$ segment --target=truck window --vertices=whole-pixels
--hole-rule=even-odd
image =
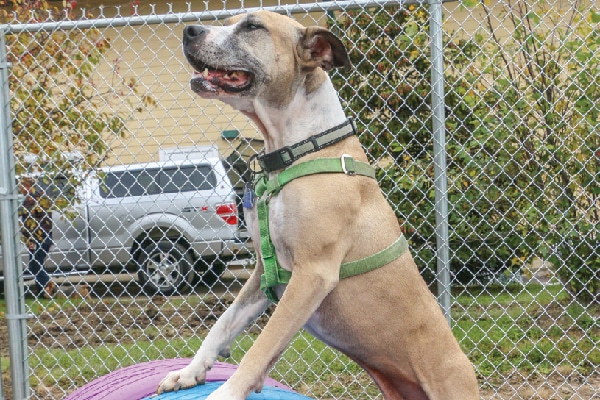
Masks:
[[[173,193],[202,190],[213,190],[216,186],[216,177],[212,168],[210,165],[200,165],[196,166],[172,167],[161,169],[147,169],[136,171],[109,172],[105,175],[103,183],[101,185],[100,195],[104,198],[113,198],[137,196],[154,195],[162,193]]]
[[[202,190],[212,190],[216,185],[216,178],[210,165],[199,165],[197,166],[189,166],[178,168],[167,168],[162,170],[159,175],[159,180],[163,193],[172,193],[193,191]]]
[[[160,191],[158,184],[157,170],[142,170],[138,171],[110,172],[106,174],[100,193],[103,198],[114,198],[136,196],[140,196],[158,194]]]

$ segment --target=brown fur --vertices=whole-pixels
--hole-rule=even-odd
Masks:
[[[453,336],[436,300],[427,287],[409,253],[374,271],[339,281],[340,263],[368,256],[386,247],[402,234],[395,215],[374,179],[342,174],[319,174],[291,181],[270,203],[271,235],[280,264],[293,272],[289,285],[277,288],[280,301],[264,330],[243,359],[236,373],[208,399],[244,399],[253,391],[260,390],[266,375],[297,331],[304,327],[319,339],[348,355],[370,374],[387,400],[474,400],[479,398],[474,370]],[[324,70],[349,65],[348,58],[338,39],[322,28],[304,28],[290,19],[276,14],[261,12],[234,18],[230,23],[237,29],[234,34],[219,31],[193,38],[199,41],[188,49],[201,59],[205,52],[202,46],[211,46],[213,36],[224,42],[231,40],[241,42],[241,54],[227,56],[233,59],[250,59],[248,68],[258,77],[255,85],[242,95],[226,93],[204,96],[223,100],[241,110],[258,124],[265,137],[267,152],[292,144],[312,130],[313,134],[332,127],[334,117],[340,119],[341,107],[330,100],[334,94]],[[172,373],[161,384],[159,392],[193,385],[203,380],[206,367],[212,365],[216,353],[225,354],[233,337],[268,305],[259,287],[262,267],[255,208],[246,212],[258,256],[256,268],[232,306],[214,326],[192,364],[186,369]],[[354,159],[367,162],[367,158],[357,138],[352,137],[304,157],[299,161],[350,154]],[[265,28],[259,31],[244,29],[244,23],[250,19]],[[275,50],[279,59],[262,53]]]

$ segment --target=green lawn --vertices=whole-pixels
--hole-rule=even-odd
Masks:
[[[563,374],[574,372],[585,375],[590,374],[600,369],[600,325],[594,316],[599,314],[598,306],[583,307],[570,299],[560,286],[516,286],[508,288],[463,291],[455,297],[452,312],[454,333],[474,365],[480,377],[501,377],[514,371],[544,375],[558,370]],[[175,333],[172,339],[147,339],[161,337],[156,327],[148,326],[140,337],[144,338],[130,343],[108,344],[95,347],[87,346],[71,350],[38,348],[31,355],[29,362],[34,371],[32,386],[42,383],[47,387],[56,385],[67,388],[80,385],[120,367],[154,359],[193,356],[201,342],[197,337],[181,338]],[[332,350],[306,333],[302,331],[284,353],[270,375],[311,396],[318,397],[342,397],[349,392],[375,396],[379,392],[364,372],[344,356]],[[36,314],[47,313],[55,308],[64,311],[71,307],[75,310],[79,304],[66,301],[58,304],[54,302],[30,302],[30,310]],[[232,358],[225,361],[237,363],[252,344],[255,334],[241,336],[232,348]],[[182,299],[167,300],[161,307],[181,307]],[[8,359],[2,359],[2,368],[7,369]],[[200,303],[200,298],[190,297],[190,301]],[[0,300],[0,314],[4,308],[4,302]]]
[[[532,286],[523,291],[520,287],[492,294],[459,295],[453,310],[454,325],[453,331],[481,375],[488,376],[497,373],[507,373],[514,370],[547,374],[559,369],[565,375],[575,370],[583,374],[590,374],[600,368],[600,325],[593,315],[598,315],[598,306],[591,306],[587,309],[570,299],[560,286]]]

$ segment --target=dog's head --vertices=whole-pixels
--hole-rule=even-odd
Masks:
[[[253,13],[238,15],[227,20],[225,26],[207,26],[193,25],[185,27],[183,38],[183,49],[185,56],[195,71],[191,81],[191,89],[204,98],[217,98],[243,110],[243,103],[249,99],[259,98],[266,101],[270,107],[284,106],[290,101],[297,89],[303,85],[309,91],[315,89],[323,79],[324,72],[335,67],[350,67],[350,62],[346,51],[340,40],[328,30],[320,27],[305,27],[288,17],[265,11],[259,11]]]

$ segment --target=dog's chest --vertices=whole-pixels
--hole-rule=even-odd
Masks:
[[[287,250],[286,239],[286,227],[291,221],[286,221],[286,209],[281,195],[275,195],[270,200],[268,204],[268,222],[270,238],[275,248],[278,260],[281,267],[290,270],[291,264],[291,252]],[[245,208],[244,212],[249,234],[252,240],[258,257],[262,257],[261,246],[261,238],[260,225],[258,219],[257,203],[255,203],[251,209]]]

